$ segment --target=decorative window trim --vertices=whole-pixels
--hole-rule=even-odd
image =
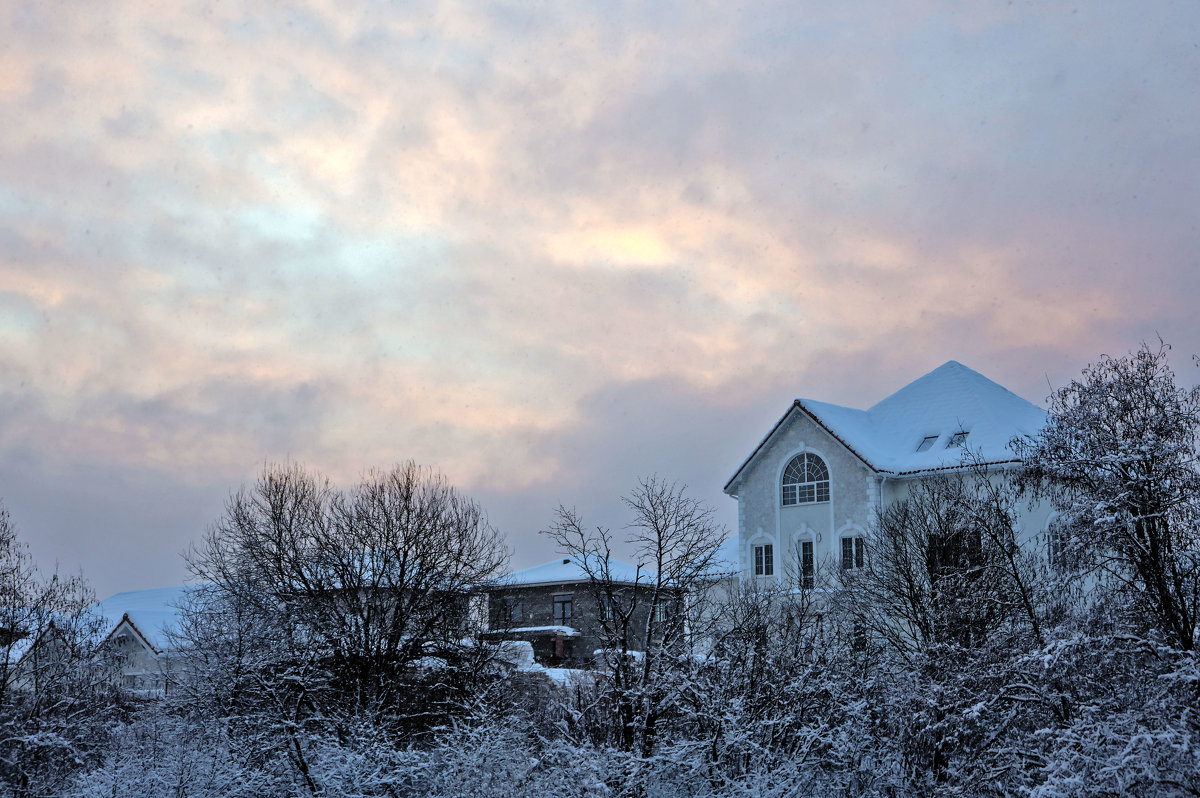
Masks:
[[[787,459],[778,482],[780,486],[780,506],[786,507],[828,503],[831,499],[831,484],[829,467],[824,458],[811,450],[803,450]]]
[[[855,530],[840,535],[839,540],[838,559],[841,570],[846,571],[860,570],[865,567],[866,553],[866,536],[860,531]]]
[[[814,589],[816,572],[815,541],[812,537],[805,537],[796,540],[797,562],[798,567],[797,580],[799,585],[802,589],[809,590]]]
[[[792,562],[795,566],[794,578],[797,585],[804,589],[812,589],[815,585],[815,578],[818,568],[816,544],[821,541],[822,537],[820,533],[807,524],[801,524],[799,529],[793,533],[791,540],[794,558]],[[805,546],[809,546],[808,557],[805,556]]]
[[[754,577],[759,578],[774,577],[774,543],[769,541],[752,542],[750,549],[751,561],[751,571]]]
[[[1045,537],[1045,550],[1047,563],[1053,570],[1060,571],[1065,570],[1070,562],[1070,538],[1058,511],[1052,511],[1046,520]]]

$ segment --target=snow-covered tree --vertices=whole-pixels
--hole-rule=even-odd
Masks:
[[[1167,359],[1169,347],[1143,345],[1138,351],[1122,357],[1104,357],[1084,370],[1082,377],[1052,394],[1049,421],[1039,436],[1015,442],[1025,466],[1024,485],[1034,493],[1051,497],[1060,512],[1071,559],[1122,591],[1150,626],[1182,650],[1194,650],[1200,606],[1200,470],[1197,459],[1197,435],[1200,430],[1200,387],[1180,388]]]
[[[907,660],[936,649],[976,649],[1013,623],[1040,625],[1033,592],[1036,576],[1029,558],[1018,549],[1016,532],[1017,514],[1012,494],[1004,488],[1003,476],[981,469],[931,477],[914,483],[907,497],[888,506],[873,524],[864,568],[839,572],[842,591],[838,601],[854,611],[858,624]]]
[[[457,492],[435,473],[410,463],[382,472],[370,472],[350,491],[339,490],[319,475],[298,465],[268,466],[254,486],[238,492],[187,562],[202,586],[194,592],[180,631],[184,656],[182,689],[206,712],[257,744],[263,757],[278,751],[290,759],[306,791],[318,793],[315,765],[307,756],[313,740],[328,734],[345,736],[365,723],[385,734],[410,736],[444,723],[487,673],[490,652],[473,642],[470,596],[476,586],[496,575],[507,558],[501,539],[477,504]]]
[[[101,627],[98,617],[89,611],[95,597],[81,576],[42,575],[4,505],[0,503],[0,785],[6,794],[19,796],[53,794],[73,771],[93,760],[106,741],[104,719],[120,706],[120,697],[105,662],[90,657]]]

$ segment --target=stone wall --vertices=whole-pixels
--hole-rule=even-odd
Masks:
[[[488,594],[488,623],[490,636],[526,641],[532,642],[536,660],[545,666],[586,667],[591,666],[594,652],[604,646],[600,604],[589,582],[550,585],[517,586],[491,590]],[[644,588],[637,588],[637,604],[630,619],[633,639],[640,639],[651,612],[650,591]],[[554,615],[554,598],[568,595],[572,600],[572,620],[564,625],[575,631],[575,635],[566,635],[547,628],[560,625]],[[625,607],[630,602],[635,588],[623,585],[615,590]],[[506,603],[520,603],[520,617],[507,620],[505,611]]]

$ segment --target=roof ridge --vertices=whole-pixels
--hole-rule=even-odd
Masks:
[[[797,399],[729,480],[724,491],[736,496],[736,483],[798,410],[876,473],[889,474],[914,473],[951,466],[959,447],[940,446],[920,452],[921,438],[935,435],[946,443],[955,432],[964,431],[972,435],[966,444],[986,461],[1005,462],[1014,457],[1008,446],[1012,436],[1033,430],[1044,423],[1044,410],[983,374],[955,360],[949,360],[863,410],[814,399]]]

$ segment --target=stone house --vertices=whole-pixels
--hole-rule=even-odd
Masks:
[[[609,593],[595,584],[576,558],[566,557],[506,575],[487,588],[488,606],[488,639],[526,641],[532,644],[535,660],[540,664],[555,667],[587,667],[594,663],[596,652],[606,647],[604,625],[616,618],[615,612],[627,613],[630,629],[644,629],[653,608],[663,620],[668,613],[680,611],[682,599],[676,595],[654,607],[652,598],[654,574],[641,567],[611,559],[607,562],[610,578],[605,586]]]
[[[1037,434],[1045,422],[1046,412],[964,365],[951,360],[864,411],[809,399],[796,399],[740,466],[723,490],[738,502],[737,557],[742,583],[785,588],[813,584],[820,568],[852,569],[863,566],[868,532],[881,510],[906,496],[914,482],[942,472],[965,469],[964,454],[993,473],[1019,464],[1008,443],[1016,436]],[[1044,533],[1049,516],[1048,507],[1028,506],[1020,519],[1022,537]]]

